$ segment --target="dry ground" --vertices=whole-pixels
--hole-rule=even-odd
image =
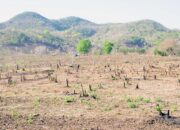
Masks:
[[[180,58],[174,57],[164,57],[142,56],[134,54],[129,55],[92,56],[70,57],[72,56],[37,56],[27,55],[5,56],[0,58],[0,123],[0,129],[5,130],[10,130],[14,129],[21,130],[121,130],[176,130],[180,129]],[[157,105],[158,103],[163,111],[170,110],[173,117],[169,119],[164,119],[158,116]],[[67,81],[69,84],[67,87]]]

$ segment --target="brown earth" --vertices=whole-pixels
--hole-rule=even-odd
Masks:
[[[1,70],[0,87],[0,129],[5,130],[10,130],[14,129],[21,130],[62,130],[120,130],[118,129],[127,130],[176,130],[180,129],[180,115],[179,111],[180,105],[180,58],[176,57],[163,57],[145,56],[134,54],[128,55],[93,56],[82,56],[78,57],[64,56],[38,56],[26,55],[6,56],[0,57]],[[157,109],[157,104],[159,104],[162,111],[166,113],[169,109],[172,117],[167,119],[159,116]],[[69,84],[67,87],[67,81]]]

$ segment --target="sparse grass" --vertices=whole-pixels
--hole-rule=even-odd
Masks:
[[[163,100],[159,97],[155,98],[155,101],[159,103],[163,102],[161,101]]]
[[[19,116],[19,112],[15,109],[14,108],[11,112],[11,116],[13,120],[17,120]]]
[[[35,99],[33,103],[33,105],[36,109],[37,108],[40,106],[41,101],[39,97]]]
[[[128,102],[128,107],[131,108],[137,108],[138,107],[137,103],[133,102]]]
[[[90,101],[85,99],[82,99],[80,100],[82,104],[86,105],[90,108],[94,107],[93,106],[93,105]]]
[[[171,106],[171,111],[176,112],[177,110],[177,105],[175,104]]]
[[[33,122],[33,114],[29,114],[27,118],[27,122],[28,124],[32,124]]]
[[[133,99],[132,99],[128,97],[126,100],[128,102],[133,102]]]
[[[68,104],[74,102],[75,102],[75,98],[71,96],[67,96],[64,98],[64,102]]]
[[[144,101],[146,103],[150,103],[151,101],[151,99],[149,98],[145,98]]]
[[[90,92],[90,96],[94,99],[99,99],[99,98],[96,92],[94,91],[92,92]]]
[[[139,96],[134,100],[137,102],[143,101],[145,99],[141,96]]]
[[[113,110],[112,109],[112,107],[105,107],[104,110],[106,112]]]
[[[114,109],[119,107],[119,104],[115,103],[113,103],[103,108],[103,111],[107,111],[105,112],[112,111]]]
[[[137,100],[135,100],[131,98],[128,97],[126,100],[129,108],[137,108],[138,107]]]
[[[0,84],[1,94],[0,101],[2,104],[1,112],[4,114],[0,114],[2,121],[4,116],[8,112],[12,118],[17,119],[17,123],[25,123],[28,128],[38,123],[41,118],[46,121],[46,119],[52,118],[53,124],[56,118],[67,117],[67,124],[68,122],[68,117],[73,117],[72,120],[76,117],[81,120],[81,115],[85,116],[82,119],[87,118],[91,120],[94,115],[101,115],[96,119],[101,121],[101,116],[107,117],[108,119],[120,113],[122,120],[125,120],[129,117],[133,117],[140,115],[143,117],[154,116],[158,115],[157,111],[170,109],[174,116],[179,116],[179,112],[176,112],[179,106],[179,101],[175,105],[171,101],[176,101],[179,96],[172,92],[177,89],[177,82],[172,74],[165,75],[159,68],[169,69],[167,63],[173,66],[178,66],[177,60],[172,59],[168,57],[164,58],[160,57],[137,57],[130,54],[126,56],[118,56],[116,57],[111,55],[107,56],[98,56],[96,60],[94,56],[90,57],[94,60],[89,59],[90,56],[85,56],[76,57],[75,63],[79,63],[82,67],[79,72],[73,73],[67,73],[66,70],[70,60],[66,59],[61,60],[62,65],[57,73],[59,82],[56,84],[45,79],[36,81],[19,83],[20,76],[13,76],[13,80],[18,82],[15,87],[8,88]],[[30,72],[38,71],[40,77],[46,76],[46,73],[40,74],[40,72],[50,68],[44,60],[45,59],[41,58],[43,60],[37,59],[36,63],[32,62],[32,66],[37,63],[38,67],[36,68],[32,68]],[[148,80],[144,81],[142,77],[144,74],[142,70],[142,65],[146,67],[149,72],[147,75]],[[112,70],[110,72],[106,71],[104,73],[104,64],[110,62]],[[80,97],[82,90],[80,84],[83,83],[83,89],[87,92],[88,96],[86,97]],[[163,93],[159,93],[159,89],[167,91],[170,85],[173,87],[172,91]],[[71,83],[71,87],[64,87],[66,77]],[[173,69],[173,73],[179,75],[179,67]],[[7,78],[5,74],[9,71],[5,69],[2,73],[2,78]],[[9,111],[9,107],[13,107],[16,107],[12,115]],[[60,58],[58,57],[56,61],[52,58],[46,58],[51,59],[55,66]],[[142,88],[137,91],[135,89],[136,84],[140,84]],[[41,116],[37,120],[35,115],[28,113],[37,113]],[[118,80],[111,80],[111,74],[118,78]],[[31,79],[35,75],[26,75],[27,79]],[[153,75],[157,75],[159,80],[154,80]],[[149,66],[152,65],[158,71],[154,71]],[[126,85],[126,90],[122,86],[125,81]],[[17,110],[20,110],[22,117],[18,114]],[[28,63],[25,71],[28,73]],[[99,89],[101,85],[104,89]],[[3,79],[1,79],[0,82],[3,83]],[[46,69],[43,65],[48,66]],[[91,63],[95,60],[95,64]],[[123,95],[127,95],[125,99]],[[93,119],[93,124],[96,124]],[[129,85],[126,83],[130,81]],[[158,104],[161,106],[154,106]],[[120,72],[119,76],[117,72]],[[32,125],[27,125],[28,124],[34,124]],[[11,101],[13,101],[11,105]]]
[[[154,50],[154,55],[164,56],[168,56],[167,52],[166,51],[162,51],[157,49]]]

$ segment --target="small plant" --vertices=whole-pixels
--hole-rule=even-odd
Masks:
[[[137,106],[136,102],[135,104],[136,101],[132,100],[134,99],[128,98],[126,100],[128,104],[128,107],[131,108],[136,108]]]
[[[36,108],[40,106],[40,98],[36,98],[33,103],[34,107]]]
[[[70,96],[66,96],[64,99],[65,104],[66,103],[70,103],[75,102],[75,101],[74,97]]]
[[[136,103],[134,102],[128,102],[128,107],[131,108],[137,108],[138,107]]]
[[[171,111],[176,112],[177,110],[177,105],[176,104],[172,105],[171,110]]]
[[[111,75],[112,80],[117,80],[117,78],[116,77],[112,75],[112,77]]]
[[[161,112],[162,110],[162,105],[157,104],[155,108],[158,112]]]
[[[29,114],[27,118],[27,122],[28,124],[32,124],[33,122],[33,115],[31,114]]]
[[[151,99],[149,98],[145,98],[144,101],[146,103],[150,103],[151,101]]]
[[[138,96],[135,101],[138,102],[143,101],[145,99],[143,97],[139,96]]]
[[[16,120],[19,116],[19,115],[18,111],[14,109],[14,110],[11,111],[11,115],[12,119]]]
[[[126,101],[128,102],[132,102],[134,101],[130,98],[127,98]]]

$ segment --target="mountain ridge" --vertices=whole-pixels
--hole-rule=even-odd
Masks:
[[[87,39],[91,40],[94,46],[101,46],[101,43],[105,40],[109,40],[116,43],[117,47],[122,47],[126,46],[129,47],[129,42],[136,37],[136,39],[140,39],[145,42],[147,46],[140,46],[144,48],[148,48],[151,46],[157,46],[166,39],[175,39],[180,40],[180,30],[172,30],[153,20],[147,19],[141,20],[125,23],[116,23],[98,24],[82,18],[73,16],[57,19],[49,19],[35,12],[24,12],[15,16],[9,20],[0,24],[0,45],[7,46],[18,46],[19,49],[22,46],[28,45],[29,49],[32,46],[44,46],[50,49],[52,44],[54,50],[57,46],[57,51],[60,47],[62,49],[58,51],[62,51],[68,52],[69,49],[75,51],[75,47],[79,40],[83,39]],[[130,47],[141,47],[138,45],[143,43],[136,43],[132,42]],[[128,43],[128,46],[125,44]]]

